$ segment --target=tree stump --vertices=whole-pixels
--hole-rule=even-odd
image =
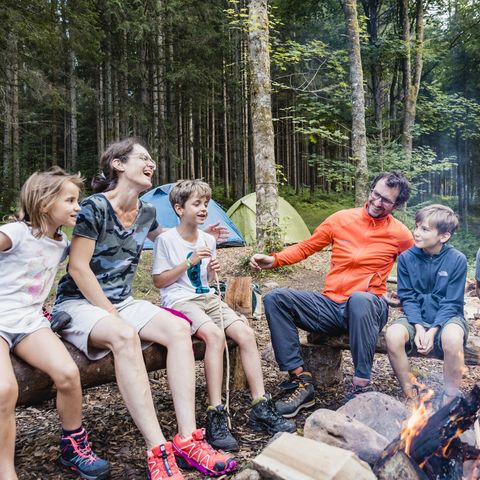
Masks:
[[[252,279],[249,277],[232,277],[227,280],[227,288],[225,294],[225,302],[237,313],[244,316],[246,325],[250,325],[250,320],[252,316]],[[245,390],[247,387],[247,382],[244,370],[242,364],[239,349],[237,348],[230,357],[231,367],[232,388],[235,390]]]
[[[343,381],[342,364],[342,350],[325,345],[306,343],[301,345],[302,355],[307,368],[312,374],[314,384],[318,387],[326,387],[338,384]]]

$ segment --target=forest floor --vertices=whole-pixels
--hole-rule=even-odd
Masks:
[[[138,480],[146,478],[146,460],[143,440],[125,408],[116,384],[109,384],[84,391],[84,422],[97,453],[112,463],[112,480]],[[24,480],[42,479],[61,480],[78,478],[58,465],[59,420],[53,400],[36,406],[17,408],[16,466],[19,479]],[[253,280],[262,287],[262,294],[269,289],[264,286],[274,282],[280,286],[320,291],[329,263],[329,254],[322,252],[314,255],[300,264],[273,272],[264,272]],[[233,429],[242,447],[236,456],[241,470],[266,446],[270,436],[251,432],[247,427],[250,399],[248,391],[231,392],[231,405]],[[164,370],[150,374],[152,390],[159,420],[167,438],[171,438],[177,432],[173,406]],[[265,318],[261,317],[253,321],[263,362],[266,388],[274,397],[280,394],[278,385],[284,377],[269,354],[269,333]],[[338,409],[345,401],[345,393],[353,372],[350,351],[343,354],[344,385],[316,390],[316,408]],[[376,390],[401,399],[401,394],[386,355],[376,354],[375,358],[373,382]],[[252,252],[249,248],[232,248],[218,250],[218,256],[222,269],[221,280],[239,274],[241,267]],[[430,359],[412,359],[412,366],[416,375],[427,385],[440,391],[442,380],[442,362]],[[144,252],[135,283],[136,298],[145,298],[151,301],[158,301],[158,294],[150,282],[151,252]],[[205,379],[201,362],[197,362],[197,386],[196,409],[199,426],[203,426],[205,421],[206,397]],[[461,389],[467,390],[480,379],[480,368],[468,367],[465,371]],[[298,415],[295,419],[300,433],[311,410]],[[197,471],[185,472],[186,479],[201,478]],[[471,324],[471,334],[478,334],[478,326]],[[397,315],[393,309],[391,318]]]

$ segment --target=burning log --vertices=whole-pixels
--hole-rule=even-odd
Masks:
[[[399,450],[388,458],[385,461],[379,468],[375,470],[378,480],[396,480],[400,479],[405,480],[428,480],[428,478],[418,466],[413,462],[411,458],[402,451]]]
[[[461,479],[463,460],[472,457],[477,449],[466,448],[458,439],[459,435],[473,425],[477,417],[477,413],[480,408],[480,385],[475,385],[472,389],[464,398],[458,397],[428,418],[425,415],[424,424],[418,424],[418,431],[411,430],[406,437],[404,429],[401,435],[392,441],[374,467],[375,472],[381,472],[384,467],[397,452],[402,450],[417,464],[422,468],[428,478],[437,480],[450,479]]]

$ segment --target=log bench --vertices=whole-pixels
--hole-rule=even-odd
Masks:
[[[56,390],[50,377],[44,373],[34,368],[12,355],[12,362],[19,388],[19,396],[16,405],[28,405],[37,404],[56,396]],[[86,388],[101,385],[115,381],[115,373],[113,356],[111,353],[98,361],[91,361],[81,352],[68,342],[63,342],[79,368],[81,378],[82,388]],[[251,277],[234,277],[228,281],[224,300],[236,311],[248,317],[251,313]],[[147,371],[154,371],[166,368],[167,348],[154,344],[143,351]],[[233,388],[240,389],[244,388],[246,383],[237,348],[234,342],[228,341],[229,349],[232,349],[231,355],[231,365],[233,384]],[[193,349],[195,360],[200,360],[204,358],[205,350],[205,345],[201,340],[193,338]]]
[[[315,383],[319,386],[330,386],[340,382],[343,378],[341,367],[342,358],[341,350],[350,350],[348,334],[344,334],[339,336],[328,336],[316,333],[308,333],[306,341],[302,343],[302,353],[304,357],[305,363],[313,374]],[[465,357],[465,365],[480,366],[480,337],[469,335],[464,353]],[[385,337],[385,329],[380,333],[376,348],[376,353],[387,354],[387,349]],[[415,347],[409,355],[410,357],[431,358],[441,359],[442,357],[430,354],[426,357],[418,352]]]

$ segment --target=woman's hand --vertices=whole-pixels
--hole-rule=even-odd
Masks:
[[[217,222],[214,224],[212,224],[208,226],[204,229],[205,232],[213,236],[215,239],[217,243],[221,243],[227,240],[229,233],[228,229],[224,226],[219,223],[221,222]]]

